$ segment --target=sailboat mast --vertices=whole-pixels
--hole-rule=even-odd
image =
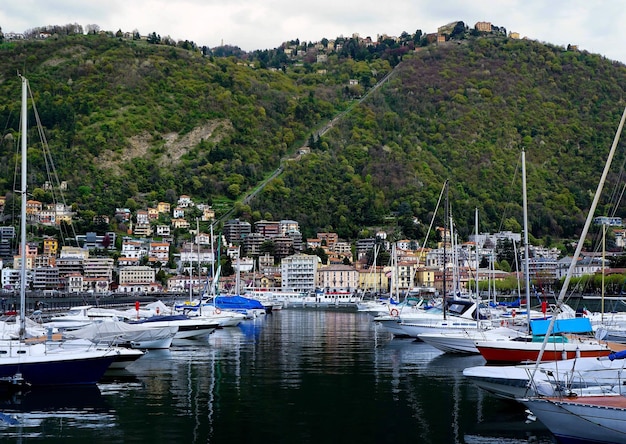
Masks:
[[[210,228],[210,232],[211,240],[210,238],[211,244],[211,256],[212,261],[211,266],[211,276],[214,277],[215,275],[215,264],[216,256],[215,258],[214,239],[213,224],[211,224]]]
[[[605,262],[606,240],[606,224],[603,223],[602,228],[603,226],[602,239],[602,282],[601,305],[601,321],[604,325],[604,311],[605,289]]]
[[[21,247],[20,280],[20,312],[19,319],[20,323],[19,330],[19,337],[22,341],[25,337],[25,309],[26,305],[25,301],[26,291],[26,212],[27,190],[27,133],[28,129],[27,114],[27,96],[28,82],[25,77],[21,77],[22,83],[22,93],[21,98],[22,102],[21,113],[21,128],[22,132],[21,145],[21,219],[21,224],[20,231],[21,239],[20,243]]]
[[[457,267],[458,263],[456,255],[456,242],[453,221],[451,215],[449,217],[449,226],[451,246],[451,257],[452,275],[452,279],[453,299],[457,297],[459,292],[458,284]]]
[[[475,260],[476,266],[475,270],[476,290],[476,302],[477,306],[476,315],[476,319],[478,322],[479,318],[480,299],[480,293],[478,279],[479,262],[478,241],[479,230],[478,225],[479,220],[478,217],[478,207],[475,210]]]
[[[240,294],[240,247],[238,247],[237,252],[236,266],[237,266],[236,278],[236,282],[235,293],[238,297]]]
[[[190,262],[189,267],[189,301],[193,300],[192,280],[193,274],[193,251],[194,253],[193,245],[193,241],[192,239],[191,244],[189,250],[190,251],[189,258]]]
[[[201,254],[201,250],[199,240],[199,220],[200,219],[196,218],[196,239],[198,258],[198,278],[200,283],[201,271],[201,259],[200,261]]]
[[[523,213],[524,235],[525,275],[526,297],[526,305],[527,317],[528,331],[530,334],[530,285],[529,252],[528,229],[527,199],[526,169],[525,162],[525,151],[522,149],[522,177],[523,199]]]
[[[448,180],[446,180],[445,185],[446,196],[445,197],[444,220],[443,245],[443,309],[443,316],[444,320],[447,319],[447,311],[446,278],[446,250],[447,234],[448,212],[449,211],[448,204]]]
[[[399,301],[399,277],[398,262],[397,245],[395,242],[392,246],[392,264],[393,262],[392,271],[392,281],[394,292],[394,294],[396,301]]]
[[[377,258],[378,246],[374,245],[373,261],[373,265],[372,270],[374,270],[374,272],[377,272]],[[373,280],[374,288],[374,294],[376,298],[378,295],[378,287],[376,281],[376,275]],[[390,292],[390,300],[392,296]]]
[[[196,241],[197,245],[198,263],[198,277],[199,285],[201,282],[201,264],[200,257],[201,255],[199,239],[199,220],[200,219],[196,218]],[[198,312],[201,316],[202,314],[202,290],[199,289],[199,295]],[[190,301],[192,300],[191,298]]]

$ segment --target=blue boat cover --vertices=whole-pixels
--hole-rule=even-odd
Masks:
[[[552,334],[565,333],[587,333],[592,332],[592,328],[590,320],[588,318],[580,317],[582,318],[562,319],[557,319],[554,323]],[[549,320],[531,320],[530,324],[532,333],[534,335],[544,335],[547,333],[548,327],[551,321]]]
[[[216,296],[214,300],[215,306],[221,309],[229,309],[233,310],[242,309],[246,310],[255,309],[265,309],[261,302],[255,299],[251,298],[247,298],[242,296],[236,295],[230,296]]]
[[[626,357],[626,350],[621,350],[623,351],[616,352],[609,354],[608,359],[612,361],[616,359],[625,359]]]

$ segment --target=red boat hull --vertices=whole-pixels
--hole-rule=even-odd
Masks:
[[[511,363],[536,362],[539,355],[539,350],[535,349],[514,348],[505,348],[477,345],[478,350],[487,362],[494,363]],[[546,348],[542,356],[542,362],[576,358],[577,357],[600,357],[609,355],[612,351],[608,348],[599,346],[597,349],[589,349],[569,350],[565,351]]]

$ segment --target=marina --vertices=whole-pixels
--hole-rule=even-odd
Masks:
[[[463,376],[464,368],[485,364],[480,355],[457,356],[445,354],[426,343],[392,337],[366,314],[346,309],[324,309],[288,308],[242,322],[239,326],[218,329],[203,339],[175,340],[168,350],[150,350],[124,370],[109,370],[97,385],[84,387],[28,389],[3,396],[0,403],[0,433],[3,439],[78,442],[202,442],[207,443],[248,442],[305,443],[328,442],[390,443],[411,442],[436,443],[555,443],[554,438],[539,422],[527,424],[523,405],[486,393]]]

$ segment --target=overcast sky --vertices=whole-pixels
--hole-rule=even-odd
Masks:
[[[438,26],[460,20],[472,28],[477,21],[485,21],[535,40],[563,46],[574,43],[581,49],[626,63],[626,38],[623,34],[623,28],[626,23],[626,8],[621,0],[437,0],[433,1],[415,0],[295,0],[100,0],[20,0],[5,1],[0,9],[0,26],[3,32],[20,32],[37,27],[78,23],[84,27],[94,24],[107,31],[138,31],[143,35],[155,32],[163,37],[168,36],[175,40],[191,40],[199,46],[215,47],[224,44],[238,46],[245,51],[274,48],[287,40],[314,41],[357,33],[363,37],[371,36],[374,40],[380,34],[397,36],[404,32],[413,33],[418,29],[425,33],[436,32]]]

